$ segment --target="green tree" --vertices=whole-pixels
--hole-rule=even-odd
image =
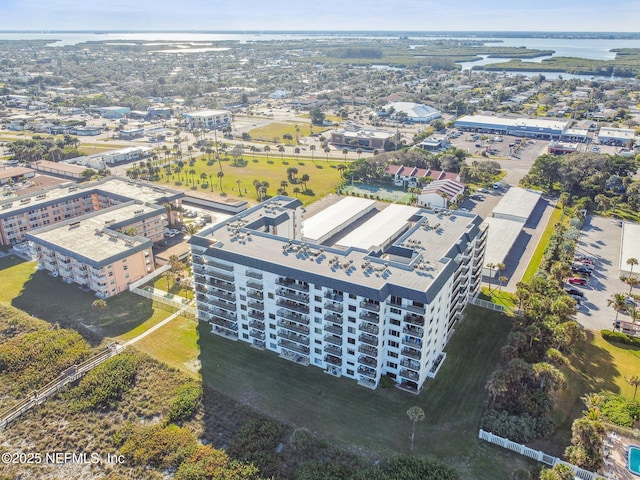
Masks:
[[[626,311],[626,302],[625,304],[626,296],[623,294],[617,293],[614,294],[608,299],[607,304],[609,307],[613,307],[616,312],[615,322],[617,323],[620,311]]]
[[[627,381],[630,385],[634,387],[634,394],[633,399],[635,402],[638,386],[640,386],[640,376],[635,375],[630,377],[629,378],[628,376]]]

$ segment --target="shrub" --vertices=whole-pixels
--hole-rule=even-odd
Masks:
[[[297,427],[292,433],[290,439],[290,444],[293,449],[297,451],[303,451],[308,449],[311,445],[313,441],[313,437],[311,433],[307,428],[303,427]]]
[[[175,395],[170,404],[167,416],[167,420],[169,423],[173,423],[187,420],[191,418],[199,406],[202,393],[201,387],[193,383],[189,383],[184,385],[183,385],[176,390]]]
[[[179,466],[185,458],[192,454],[197,447],[197,440],[195,436],[190,430],[172,425],[165,426],[159,425],[152,425],[135,429],[130,434],[119,451],[123,454],[131,458],[134,463],[144,466],[148,465],[165,468]]]
[[[127,391],[133,386],[137,369],[139,358],[131,354],[121,354],[107,360],[92,370],[82,379],[78,385],[68,393],[68,397],[71,401],[70,410],[76,412],[86,411],[96,409],[104,409],[114,406],[120,399],[122,394]]]
[[[620,332],[608,330],[602,330],[601,334],[604,339],[611,342],[616,342],[640,347],[640,338],[634,337]]]

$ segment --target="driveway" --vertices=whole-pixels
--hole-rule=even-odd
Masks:
[[[602,217],[590,216],[587,220],[576,248],[576,253],[592,257],[596,262],[593,274],[586,287],[575,287],[582,290],[585,296],[578,309],[577,321],[586,328],[595,330],[612,329],[616,314],[613,308],[608,306],[607,302],[614,293],[625,293],[629,292],[629,286],[619,279],[619,260],[621,241],[621,227],[618,220]],[[622,313],[618,316],[620,320],[629,320],[628,316]]]

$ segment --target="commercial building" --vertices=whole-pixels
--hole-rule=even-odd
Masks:
[[[429,123],[434,120],[441,117],[441,112],[434,108],[426,105],[410,102],[393,102],[385,105],[384,110],[390,118],[399,121],[407,121],[413,123]]]
[[[333,146],[340,147],[359,148],[369,150],[383,150],[388,142],[393,142],[397,134],[384,131],[381,131],[370,128],[364,128],[357,125],[348,125],[343,128],[336,131],[332,131],[330,142]]]
[[[153,205],[145,205],[138,201],[132,200],[124,204],[113,206],[81,217],[68,220],[30,232],[25,235],[38,259],[38,268],[46,270],[68,283],[75,283],[91,288],[99,298],[108,298],[128,289],[128,284],[138,280],[154,270],[154,262],[152,250],[153,239],[162,238],[163,227],[166,223],[166,211],[164,207]]]
[[[491,215],[496,218],[500,218],[517,221],[525,224],[541,198],[542,192],[516,187],[511,187],[500,201],[494,208]]]
[[[639,143],[639,139],[633,129],[627,129],[608,127],[601,127],[597,137],[598,143],[607,145],[620,146],[626,146],[628,142]]]
[[[106,107],[98,108],[98,112],[100,113],[103,118],[114,119],[119,119],[124,117],[130,113],[130,107],[112,106]]]
[[[623,222],[622,227],[622,234],[620,258],[619,271],[620,269],[620,276],[624,276],[628,275],[632,272],[631,270],[633,267],[633,273],[640,278],[640,265],[636,265],[634,266],[627,264],[627,259],[634,258],[640,262],[640,224],[628,222]]]
[[[79,185],[67,184],[56,186],[31,194],[0,200],[0,245],[12,245],[24,241],[26,233],[63,222],[113,206],[136,200],[144,204],[161,205],[169,204],[171,208],[165,210],[164,224],[176,223],[179,213],[184,193],[162,187],[150,186],[118,177],[108,177],[98,181]],[[146,232],[154,242],[162,238],[160,228],[160,236]]]
[[[417,393],[427,378],[434,377],[445,358],[444,347],[467,302],[479,289],[487,233],[480,226],[481,218],[471,213],[433,210],[391,205],[362,217],[356,225],[340,222],[342,230],[334,231],[335,225],[328,225],[316,236],[321,239],[332,233],[323,244],[303,240],[302,204],[295,198],[276,197],[232,217],[225,223],[208,228],[190,239],[199,320],[210,323],[213,333],[279,354],[283,358],[302,365],[312,365],[331,375],[347,377],[368,388],[376,388],[383,374],[393,379],[399,387]],[[346,217],[356,217],[364,206],[354,205]]]
[[[39,160],[31,163],[31,168],[40,172],[60,176],[65,178],[79,180],[83,178],[83,173],[88,167],[61,162],[54,162],[46,160]]]
[[[503,135],[511,135],[524,137],[561,140],[571,125],[571,120],[559,119],[540,119],[518,118],[483,115],[466,115],[455,121],[455,127],[461,130],[480,133]]]
[[[198,129],[203,129],[210,130],[225,126],[230,125],[231,121],[231,112],[227,110],[201,110],[182,114],[186,124],[186,128],[189,130]]]

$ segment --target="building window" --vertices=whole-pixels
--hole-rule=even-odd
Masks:
[[[401,314],[401,310],[392,307],[391,309],[390,307],[390,312],[394,314],[399,314],[397,315]]]
[[[397,348],[399,347],[399,343],[395,341],[390,340],[389,342],[388,340],[388,344],[390,347]]]
[[[123,268],[124,271],[128,270],[128,265],[124,265]]]
[[[322,308],[317,306],[315,308],[314,306],[314,311],[317,313],[322,313]]]
[[[321,302],[322,300],[323,299],[319,296],[314,296],[314,300],[317,302]]]
[[[355,299],[357,298],[355,294],[351,294],[350,292],[349,297],[351,299]]]
[[[248,330],[248,325],[243,324],[242,327],[243,330]]]
[[[271,333],[270,335],[270,339],[275,339],[277,338],[275,334]]]
[[[270,348],[270,349],[275,350],[277,347],[275,343],[271,343],[269,344]]]
[[[396,319],[390,319],[390,323],[393,325],[400,326],[400,321]]]
[[[269,319],[274,320],[275,320],[276,317],[275,314],[271,313],[269,313]]]
[[[355,327],[353,327],[349,326],[348,329],[348,333],[353,334],[357,333],[355,331]]]
[[[389,333],[391,336],[398,337],[400,336],[400,332],[395,330],[389,330]]]
[[[357,322],[356,321],[355,317],[353,317],[349,316],[348,318],[348,322],[353,323]]]
[[[245,333],[245,334],[242,335],[243,339],[248,339],[249,337],[249,335]]]
[[[276,325],[271,323],[269,324],[269,328],[274,329],[276,328]]]
[[[319,324],[321,324],[322,323],[322,319],[318,317],[314,317],[314,323]]]
[[[347,338],[348,343],[351,344],[355,345],[355,338]]]
[[[316,339],[315,338],[314,343],[320,345],[322,344],[322,341],[318,339]]]
[[[348,308],[349,311],[355,312],[356,310],[356,306],[352,305],[349,305]]]
[[[316,354],[320,354],[322,353],[322,349],[320,348],[315,348],[314,351]]]
[[[322,365],[322,359],[318,358],[315,358],[314,361],[315,364],[318,365]]]
[[[246,301],[247,297],[244,295],[240,295],[240,300],[242,301]]]
[[[355,350],[353,349],[348,349],[347,352],[350,355],[355,355]]]
[[[268,298],[270,299],[274,299],[274,293],[270,292],[268,292]]]
[[[322,334],[322,329],[320,328],[315,328],[314,331],[317,334]]]
[[[394,352],[390,352],[388,353],[389,357],[393,358],[397,358],[399,357],[398,353]]]
[[[398,365],[399,364],[389,361],[387,361],[387,366],[394,369],[397,369]]]

